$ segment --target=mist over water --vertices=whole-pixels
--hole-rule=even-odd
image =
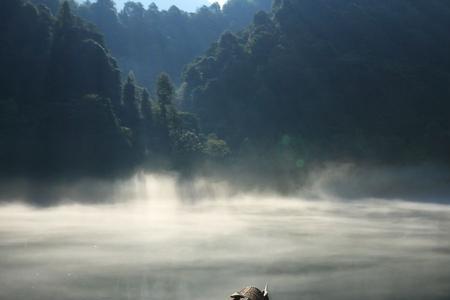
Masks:
[[[348,202],[345,198],[336,199],[327,193],[312,197],[300,196],[283,197],[268,193],[238,192],[225,183],[205,179],[182,183],[171,176],[139,175],[130,180],[108,185],[99,186],[102,196],[110,192],[111,201],[94,204],[81,203],[73,191],[67,191],[64,201],[54,206],[34,207],[14,201],[0,205],[0,299],[44,299],[48,300],[75,299],[227,299],[230,294],[243,286],[254,285],[261,287],[268,281],[272,299],[448,299],[450,292],[450,208],[447,204],[415,202],[407,200],[355,198]],[[86,191],[91,196],[96,193]]]

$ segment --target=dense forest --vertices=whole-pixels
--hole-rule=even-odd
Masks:
[[[183,11],[174,6],[167,10],[160,10],[154,2],[146,8],[139,2],[128,1],[122,9],[118,11],[113,0],[99,0],[94,2],[85,1],[78,5],[75,1],[70,2],[73,13],[96,25],[105,38],[105,43],[117,61],[120,68],[126,75],[131,69],[144,87],[152,89],[159,74],[165,71],[178,85],[183,67],[205,51],[226,30],[236,32],[242,29],[252,21],[254,14],[260,10],[270,11],[272,0],[231,0],[222,7],[217,3],[207,6],[200,7],[197,12],[191,13]],[[48,5],[56,15],[61,0],[33,0],[34,3]]]
[[[262,12],[257,13],[252,24],[241,34],[226,33],[201,57],[192,62],[184,73],[183,94],[183,108],[198,115],[201,127],[225,139],[233,149],[249,153],[246,157],[267,163],[267,157],[278,157],[277,164],[269,163],[269,168],[282,164],[303,166],[309,162],[329,160],[350,160],[395,163],[417,163],[427,161],[450,162],[450,52],[450,1],[440,0],[423,2],[406,0],[385,1],[277,0],[270,14]]]
[[[184,12],[175,7],[161,11],[153,4],[145,9],[142,4],[129,1],[119,13],[111,0],[80,3],[54,0],[4,0],[0,12],[0,171],[3,175],[115,175],[133,171],[136,167],[190,169],[210,161],[228,167],[256,168],[257,172],[294,175],[318,163],[329,161],[360,161],[393,163],[450,162],[450,35],[450,3],[444,0],[422,1],[375,1],[287,0],[265,1],[231,0],[222,7],[216,4],[199,8],[195,13]]]
[[[134,74],[130,72],[123,84],[117,63],[106,47],[102,35],[91,25],[73,14],[68,2],[64,2],[55,18],[48,8],[16,0],[7,0],[2,5],[0,31],[1,42],[0,63],[2,67],[0,79],[2,93],[0,99],[0,161],[2,174],[26,174],[39,176],[60,174],[75,175],[112,175],[132,170],[136,166],[151,162],[152,166],[169,162],[176,165],[188,164],[197,157],[219,157],[227,154],[228,149],[225,143],[214,136],[200,136],[195,116],[180,112],[173,105],[175,90],[168,75],[162,74],[158,77],[154,98],[148,90],[137,85]]]

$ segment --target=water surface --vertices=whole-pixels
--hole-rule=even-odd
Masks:
[[[263,286],[268,281],[272,300],[319,299],[450,299],[450,206],[443,204],[416,203],[403,200],[387,200],[363,199],[351,201],[326,199],[310,200],[298,197],[286,198],[254,194],[208,197],[198,201],[187,201],[177,193],[173,181],[149,181],[142,186],[136,185],[129,189],[137,191],[128,199],[108,204],[63,204],[43,209],[15,203],[0,206],[0,299],[52,300],[187,299],[209,300],[224,299],[238,288],[248,285]]]

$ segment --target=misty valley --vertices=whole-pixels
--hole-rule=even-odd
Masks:
[[[357,300],[450,300],[450,2],[446,0],[287,0],[169,1],[148,2],[101,0],[1,0],[0,13],[0,300],[162,300],[166,299],[293,300]],[[185,11],[174,4],[185,7],[200,6],[194,11]]]

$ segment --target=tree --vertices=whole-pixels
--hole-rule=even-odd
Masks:
[[[152,142],[154,133],[153,118],[153,110],[149,92],[144,88],[142,92],[141,99],[141,108],[143,119],[141,130],[141,137],[144,147],[144,152],[147,154],[152,147]]]
[[[71,27],[73,26],[74,20],[74,15],[72,14],[70,6],[68,1],[64,1],[62,5],[58,14],[57,23],[58,27],[62,29],[62,30],[66,30]]]
[[[180,166],[187,166],[194,162],[202,154],[203,146],[201,141],[199,137],[193,132],[187,130],[185,131],[178,132],[174,138],[173,147],[173,157],[176,164]]]
[[[125,106],[130,103],[134,102],[136,97],[136,91],[135,78],[134,74],[131,70],[127,77],[125,85],[124,83],[123,94],[123,98],[124,104]]]
[[[196,13],[188,13],[173,6],[167,10],[161,10],[153,3],[146,8],[137,1],[125,1],[123,9],[119,11],[115,9],[113,0],[92,0],[79,5],[78,14],[96,25],[105,36],[107,43],[122,69],[134,71],[141,84],[150,90],[156,84],[155,80],[162,71],[167,72],[176,84],[180,83],[180,73],[184,66],[208,49],[209,45],[216,40],[223,31],[230,30],[236,32],[243,29],[246,25],[250,23],[255,13],[260,10],[270,11],[270,0],[233,0],[234,4],[226,6],[235,8],[224,12],[217,3],[201,7]],[[33,0],[37,1],[50,1],[48,0]],[[243,7],[245,12],[241,13]]]
[[[253,24],[239,34],[225,33],[203,56],[198,58],[185,69],[184,75],[182,107],[198,115],[201,128],[207,132],[216,133],[232,146],[235,153],[247,138],[259,145],[270,145],[286,134],[304,138],[304,145],[289,152],[295,153],[289,161],[302,167],[306,149],[317,159],[380,159],[404,161],[409,157],[443,157],[448,148],[448,105],[450,97],[447,74],[450,67],[449,51],[450,40],[444,29],[449,25],[450,3],[440,0],[430,2],[426,5],[406,0],[399,0],[395,2],[357,0],[358,9],[343,1],[313,0],[280,0],[274,2],[274,8],[271,14],[260,12],[255,15]],[[242,5],[238,0],[231,0],[223,9],[227,13],[233,4]],[[420,155],[407,155],[417,148]],[[426,7],[427,13],[412,13]],[[432,26],[433,20],[447,20]],[[429,38],[432,34],[445,43]],[[446,132],[447,141],[440,135]]]
[[[172,84],[168,75],[164,73],[158,77],[156,91],[159,107],[160,112],[159,119],[159,126],[160,146],[163,151],[168,151],[171,147],[170,131],[169,120],[169,116],[168,111],[173,111],[173,107],[171,107],[172,101],[174,94],[174,88]]]
[[[56,14],[60,5],[60,1],[58,0],[32,0],[31,2],[37,5],[39,5],[40,4],[45,6],[50,9],[50,11],[54,14]]]
[[[135,77],[133,72],[129,72],[126,82],[123,88],[123,106],[124,104],[123,111],[124,109],[123,117],[123,121],[125,125],[129,127],[133,130],[136,130],[139,120],[139,107],[136,95],[136,88]]]
[[[149,93],[147,89],[144,88],[142,92],[141,99],[141,108],[142,114],[145,120],[149,121],[151,124],[153,117],[153,111]]]
[[[205,154],[209,157],[213,159],[223,159],[227,157],[231,152],[226,142],[220,139],[214,134],[209,134],[208,136],[203,150]]]
[[[174,94],[174,88],[169,77],[166,73],[162,73],[159,77],[157,81],[157,93],[158,101],[161,107],[168,105],[171,105],[173,100]]]

